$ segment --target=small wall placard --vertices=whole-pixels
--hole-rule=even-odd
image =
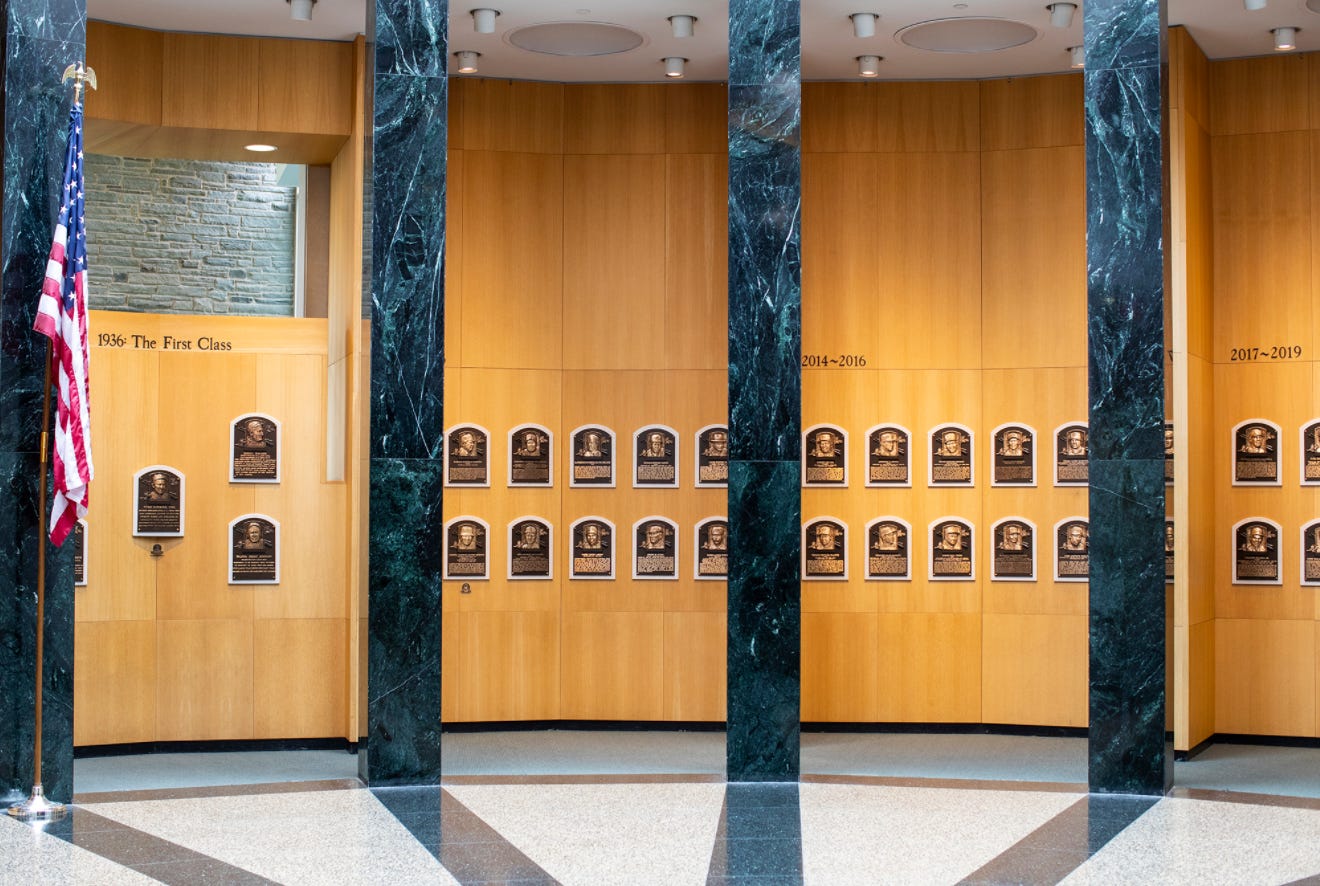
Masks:
[[[453,426],[445,432],[445,486],[489,487],[490,483],[489,472],[489,432],[481,426],[466,424]]]
[[[970,522],[957,517],[941,517],[930,523],[928,529],[930,555],[929,560],[929,578],[934,581],[975,580],[974,527]]]
[[[1265,517],[1251,517],[1234,524],[1232,531],[1232,583],[1278,585],[1282,583],[1281,572],[1281,534],[1279,524]]]
[[[633,526],[633,579],[664,579],[673,580],[678,578],[678,525],[668,518],[652,515],[636,522]]]
[[[614,579],[615,526],[612,522],[602,517],[592,516],[579,519],[572,524],[570,532],[570,579]]]
[[[522,424],[510,430],[508,443],[509,459],[508,487],[553,487],[553,433],[547,428],[538,424]]]
[[[1176,539],[1174,521],[1166,518],[1165,525],[1164,548],[1164,568],[1166,584],[1175,582],[1175,565]]]
[[[694,461],[696,468],[695,484],[699,487],[728,487],[729,442],[727,425],[707,425],[696,432],[696,457]]]
[[[472,516],[460,516],[452,519],[445,524],[445,580],[484,580],[489,578],[489,553],[490,545],[489,526],[482,519]]]
[[[1302,585],[1320,585],[1320,520],[1305,524],[1301,530],[1301,542],[1300,546],[1301,556],[1301,564],[1300,581]]]
[[[867,551],[866,580],[911,580],[911,543],[912,537],[910,524],[896,516],[883,516],[868,522],[866,529]]]
[[[846,523],[834,517],[817,517],[805,523],[802,530],[802,580],[846,580],[848,576],[847,543],[848,528]]]
[[[911,434],[906,428],[895,424],[881,424],[871,427],[867,432],[867,472],[865,485],[876,487],[911,487]]]
[[[1281,485],[1279,427],[1268,420],[1256,418],[1235,425],[1232,432],[1233,472],[1232,485]]]
[[[928,486],[974,486],[974,466],[973,453],[974,435],[970,428],[960,424],[946,424],[935,427],[929,432],[930,454],[928,469]]]
[[[75,587],[87,586],[87,520],[79,519],[75,524],[72,533],[73,555],[74,583]]]
[[[1172,485],[1174,481],[1175,460],[1175,443],[1174,426],[1172,422],[1165,422],[1163,434],[1164,444],[1164,480],[1166,485]]]
[[[694,577],[699,580],[726,580],[728,576],[728,520],[723,517],[709,517],[697,523],[694,532]]]
[[[615,455],[614,432],[605,426],[586,425],[573,430],[570,439],[570,476],[569,485],[573,487],[614,487]]]
[[[1055,450],[1055,465],[1054,482],[1056,486],[1086,486],[1089,480],[1089,429],[1087,424],[1082,422],[1074,422],[1059,426],[1054,432]]]
[[[228,582],[233,585],[258,584],[278,584],[280,580],[280,527],[278,522],[266,515],[256,513],[241,515],[228,523],[229,555]]]
[[[829,425],[815,425],[802,432],[801,486],[806,487],[844,487],[848,486],[847,469],[847,432],[840,427]]]
[[[508,526],[509,550],[507,577],[512,580],[552,579],[553,526],[549,521],[537,516],[524,516],[511,521]]]
[[[1055,580],[1061,582],[1084,582],[1089,580],[1089,522],[1086,517],[1065,518],[1054,526]]]
[[[231,422],[229,478],[230,483],[278,483],[280,479],[280,461],[281,423],[272,416],[260,413],[249,413],[237,417]]]
[[[133,535],[137,537],[180,537],[184,535],[184,524],[186,481],[182,472],[164,465],[152,465],[134,473]]]
[[[1036,526],[1032,521],[1020,516],[1011,516],[998,521],[992,525],[991,548],[992,566],[991,581],[1036,581]]]
[[[633,486],[638,488],[653,487],[675,487],[679,486],[678,473],[678,460],[679,438],[675,430],[666,425],[645,425],[633,434]]]
[[[1006,424],[995,427],[991,437],[993,450],[991,456],[991,486],[1036,486],[1035,430],[1029,426],[1022,424]]]
[[[1305,424],[1299,429],[1300,441],[1300,481],[1302,485],[1320,485],[1320,418],[1316,418]]]

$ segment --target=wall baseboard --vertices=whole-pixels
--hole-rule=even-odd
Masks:
[[[147,742],[81,746],[74,748],[74,759],[148,754],[281,751],[300,750],[342,750],[348,753],[357,753],[358,744],[343,738],[301,738],[297,739],[257,739]]]

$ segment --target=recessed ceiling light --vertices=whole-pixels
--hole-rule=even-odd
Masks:
[[[1039,35],[1036,29],[1024,23],[1005,19],[985,17],[959,17],[933,20],[914,24],[899,30],[895,36],[907,45],[928,51],[958,53],[976,53],[998,51],[1029,43]]]
[[[273,152],[277,150],[277,146],[267,144],[253,143],[244,146],[247,151],[263,153],[268,152]]]
[[[578,57],[600,56],[626,52],[641,46],[645,41],[642,35],[626,27],[610,23],[566,21],[538,24],[517,29],[507,35],[508,41],[519,48],[532,52],[559,56]]]
[[[1289,51],[1296,48],[1296,34],[1300,29],[1292,27],[1279,27],[1272,30],[1274,38],[1274,46],[1277,51]]]

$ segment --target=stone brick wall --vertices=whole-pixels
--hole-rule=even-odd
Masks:
[[[293,312],[296,188],[279,186],[275,164],[210,162],[170,159],[137,159],[88,154],[84,166],[90,295],[89,306],[98,309],[169,313],[291,316]]]

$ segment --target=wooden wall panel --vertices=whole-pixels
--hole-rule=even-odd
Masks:
[[[346,620],[342,618],[258,619],[253,623],[253,734],[255,738],[333,737],[343,733],[346,709],[347,663]]]
[[[163,70],[169,74],[162,77],[162,124],[169,127],[205,129],[254,130],[260,128],[258,122],[260,63],[259,41],[255,39],[202,34],[166,33],[163,37]]]
[[[458,124],[451,134],[450,148],[489,152],[504,151],[559,155],[563,150],[564,85],[560,84],[525,82],[484,78],[455,78],[450,80],[451,98],[451,120]]]
[[[156,624],[152,620],[80,622],[76,627],[74,674],[74,745],[94,745],[146,742],[156,738]]]
[[[1214,310],[1214,243],[1211,155],[1211,142],[1207,131],[1195,120],[1183,116],[1184,132],[1182,143],[1184,147],[1183,160],[1186,201],[1185,222],[1186,250],[1188,353],[1210,360],[1213,353]]]
[[[1195,519],[1191,531],[1184,526],[1179,536],[1187,551],[1189,625],[1213,619],[1217,562],[1216,550],[1224,544],[1215,535],[1217,500],[1223,479],[1213,455],[1215,447],[1214,367],[1198,356],[1189,359],[1189,459],[1189,514]]]
[[[938,614],[928,613],[881,613],[879,617],[879,694],[877,719],[882,722],[944,722],[967,723],[981,722],[981,618],[979,613]]]
[[[253,738],[253,622],[249,619],[157,621],[156,740],[161,741],[182,741],[244,739]]]
[[[468,242],[466,219],[468,196],[467,152],[452,148],[448,151],[446,189],[445,309],[445,349],[446,365],[456,367],[464,366],[464,332],[465,272],[467,265]],[[445,408],[447,414],[450,404],[446,396]],[[361,316],[360,306],[355,314]]]
[[[880,151],[881,135],[879,83],[815,83],[802,83],[802,145],[805,181],[807,153],[874,153]]]
[[[725,678],[727,622],[722,606],[719,612],[668,612],[664,614],[663,681],[663,719],[676,721],[723,721],[726,717],[727,683]]]
[[[1308,128],[1310,108],[1308,89],[1308,55],[1288,53],[1269,56],[1216,61],[1210,65],[1210,130],[1214,136],[1253,133],[1281,132]]]
[[[559,616],[556,612],[490,612],[445,614],[442,671],[445,677],[445,690],[442,696],[444,722],[557,719],[563,716],[560,705],[561,661]]]
[[[728,296],[727,158],[723,153],[670,156],[666,158],[665,326],[664,331],[666,369],[727,369]],[[695,134],[691,140],[700,143]]]
[[[671,84],[663,88],[665,103],[665,152],[669,154],[717,154],[721,158],[727,158],[728,134],[728,90],[726,85],[718,83]]]
[[[1170,68],[1172,73],[1171,78],[1170,108],[1192,116],[1204,130],[1210,126],[1210,103],[1209,99],[1210,81],[1209,64],[1207,58],[1185,27],[1178,26],[1169,29]]]
[[[1189,668],[1192,679],[1189,685],[1189,707],[1188,750],[1215,733],[1216,724],[1215,691],[1216,649],[1215,644],[1216,622],[1212,619],[1190,625],[1188,646]]]
[[[980,82],[981,150],[988,151],[1064,146],[1079,146],[1083,144],[1083,80],[1080,72],[1057,75],[989,80]]]
[[[657,720],[663,718],[663,616],[656,612],[577,612],[564,614],[562,624],[562,717],[569,719]]]
[[[878,684],[879,638],[878,617],[876,613],[803,612],[801,720],[808,722],[872,722],[877,719],[879,690]]]
[[[1215,723],[1217,732],[1310,737],[1316,735],[1316,630],[1314,621],[1219,618],[1215,640]]]
[[[969,81],[885,82],[875,84],[878,97],[879,151],[900,153],[957,152],[977,151],[980,147],[980,84]]]
[[[665,95],[671,84],[568,84],[564,87],[564,153],[568,155],[581,154],[662,154],[665,150]]]
[[[164,36],[162,32],[88,20],[86,64],[98,74],[98,88],[87,92],[85,99],[87,119],[113,120],[159,127],[161,123],[161,94]]]
[[[1083,613],[1076,615],[1004,615],[986,614],[983,621],[983,721],[989,723],[1085,727],[1088,719],[1088,616]]]
[[[360,113],[353,101],[353,43],[307,40],[263,39],[258,42],[258,111],[256,129],[282,132],[337,133],[347,136],[352,132],[355,113]]]

